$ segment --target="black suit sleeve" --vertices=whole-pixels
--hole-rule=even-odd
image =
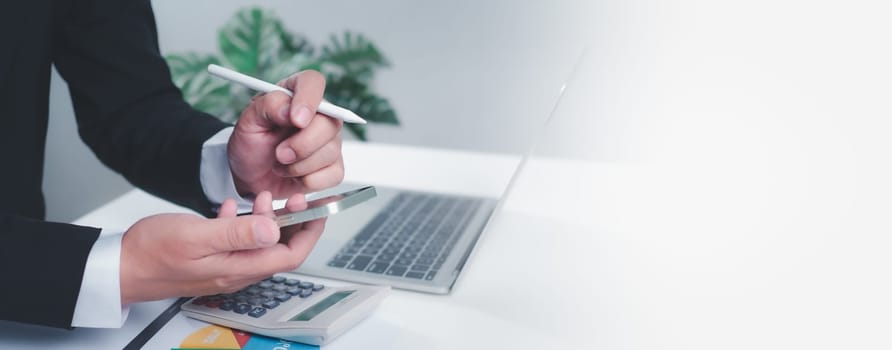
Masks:
[[[13,214],[0,213],[0,264],[3,268],[2,285],[0,292],[0,319],[59,327],[70,327],[81,284],[86,259],[99,233],[99,229],[58,223],[51,223]]]
[[[131,183],[153,194],[208,215],[212,212],[210,204],[203,193],[199,178],[201,147],[204,142],[227,125],[212,117],[191,108],[183,99],[180,91],[172,83],[168,67],[159,52],[154,18],[149,0],[95,0],[77,2],[68,22],[57,32],[54,57],[57,68],[69,85],[77,119],[80,136],[104,164],[124,175]]]
[[[121,173],[133,184],[151,193],[206,214],[210,213],[211,205],[203,194],[199,179],[199,166],[202,143],[226,125],[208,115],[193,110],[182,100],[180,92],[171,82],[168,68],[159,53],[153,14],[148,0],[86,0],[71,2],[71,8],[52,25],[52,58],[61,74],[69,84],[81,137],[106,165]],[[0,212],[0,263],[3,273],[0,289],[0,319],[62,327],[70,327],[87,257],[99,233],[99,229],[32,219],[14,212]]]

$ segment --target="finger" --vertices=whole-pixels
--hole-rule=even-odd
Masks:
[[[319,71],[307,70],[291,76],[281,83],[283,86],[295,92],[291,100],[290,117],[293,126],[300,128],[306,128],[311,122],[311,120],[321,118],[314,118],[317,108],[322,101],[326,83],[325,78]]]
[[[295,163],[288,165],[275,165],[275,173],[280,176],[285,177],[298,177],[307,175],[329,166],[339,161],[342,156],[341,151],[341,144],[338,140],[330,142],[308,157]]]
[[[218,214],[218,218],[233,217],[237,216],[237,202],[233,199],[229,198],[224,200],[219,209]]]
[[[267,276],[279,272],[290,271],[296,269],[304,262],[324,230],[325,219],[317,219],[303,224],[301,229],[294,233],[285,244],[276,245],[268,248],[242,251],[230,254],[224,264],[231,267],[230,272],[236,275],[249,276]]]
[[[302,193],[294,193],[286,202],[285,207],[289,212],[293,212],[305,210],[307,206],[306,196]]]
[[[271,218],[258,215],[248,215],[229,218],[207,220],[202,224],[192,228],[196,232],[188,238],[193,242],[192,246],[198,247],[203,256],[236,251],[267,247],[275,245],[280,237],[279,228]]]
[[[276,90],[272,92],[260,95],[252,100],[248,110],[241,117],[250,122],[249,124],[256,127],[256,131],[266,131],[278,127],[291,127],[292,124],[289,118],[291,97],[284,93]]]
[[[286,243],[294,256],[299,257],[304,257],[308,256],[320,237],[324,230],[326,219],[324,218],[303,223],[301,229],[291,234]]]
[[[291,164],[308,157],[327,144],[335,140],[339,141],[339,134],[342,128],[343,122],[336,119],[326,117],[324,118],[315,118],[308,126],[281,142],[276,148],[277,160],[283,164]]]
[[[283,244],[278,244],[273,246],[261,249],[245,250],[234,252],[225,256],[220,255],[223,259],[219,260],[216,265],[223,266],[227,274],[241,280],[268,276],[278,272],[290,271],[296,268],[297,264],[289,248]]]
[[[253,208],[252,213],[256,215],[260,215],[271,216],[273,212],[272,200],[272,196],[271,192],[267,191],[263,191],[256,196],[253,204]]]
[[[302,177],[301,181],[306,192],[313,192],[336,186],[342,182],[344,178],[344,170],[343,159],[341,158],[335,163],[318,171],[312,173]]]

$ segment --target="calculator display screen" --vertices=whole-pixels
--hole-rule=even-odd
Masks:
[[[308,321],[324,311],[355,292],[356,291],[350,291],[340,291],[333,294],[293,317],[288,321]]]

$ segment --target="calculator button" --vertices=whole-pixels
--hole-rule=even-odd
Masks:
[[[260,293],[261,296],[269,298],[275,297],[274,296],[279,293],[277,293],[274,291],[268,290]]]
[[[253,298],[249,298],[247,302],[249,304],[255,305],[259,305],[268,300],[270,300],[269,299],[262,297],[251,297]]]
[[[291,295],[286,293],[281,293],[277,295],[276,294],[275,299],[281,302],[284,302],[290,299],[291,297]]]
[[[245,293],[252,295],[258,294],[263,290],[255,286],[251,286],[245,290]]]
[[[306,298],[312,295],[313,291],[310,289],[302,289],[299,295],[302,298]]]
[[[285,282],[286,280],[286,278],[281,276],[275,276],[271,278],[271,282],[276,284]]]
[[[286,285],[282,284],[278,284],[273,286],[272,290],[280,292],[284,291],[288,288]]]
[[[228,302],[224,302],[218,307],[222,310],[227,311],[233,310],[236,305],[236,303],[229,301]]]
[[[415,271],[411,271],[407,273],[406,273],[405,277],[410,278],[416,279],[420,279],[424,278],[425,274],[422,272]]]
[[[248,315],[253,317],[258,318],[262,316],[266,313],[267,310],[265,308],[259,307],[255,307],[255,308],[251,310],[248,314]]]
[[[324,289],[325,286],[322,284],[315,284],[312,288],[313,291],[319,291],[323,289]]]
[[[253,309],[253,306],[248,304],[239,304],[232,310],[235,312],[239,314],[244,314]]]
[[[259,287],[265,289],[269,288],[273,286],[273,283],[269,281],[263,281],[256,285]]]
[[[289,279],[285,280],[284,284],[288,286],[293,286],[298,285],[300,281],[296,279]]]
[[[271,309],[276,307],[280,305],[281,304],[277,301],[275,300],[271,300],[262,304],[262,306],[268,309]]]
[[[286,289],[285,292],[292,295],[296,295],[300,293],[301,289],[298,287],[290,287]]]
[[[300,282],[298,286],[302,289],[308,289],[313,287],[313,283],[304,281],[305,282]]]
[[[234,301],[238,303],[243,303],[245,302],[250,298],[246,295],[237,295],[233,297]]]

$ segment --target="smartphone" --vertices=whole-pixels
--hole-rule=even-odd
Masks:
[[[307,209],[296,212],[290,212],[283,208],[275,211],[275,219],[279,227],[285,227],[329,216],[345,210],[376,197],[377,194],[374,186],[368,186],[338,194],[309,201]]]

